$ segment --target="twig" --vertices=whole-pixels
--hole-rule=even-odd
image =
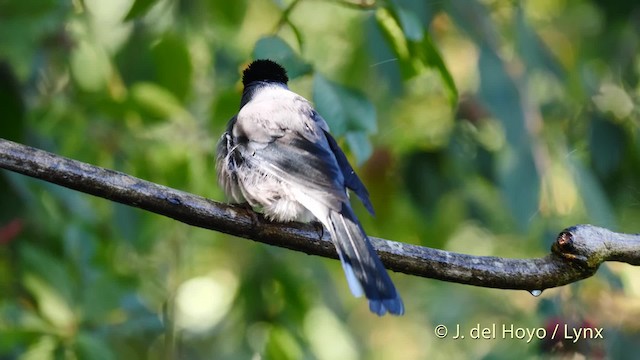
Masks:
[[[314,255],[333,258],[337,256],[328,234],[322,234],[311,224],[287,223],[273,223],[246,208],[220,203],[195,195],[139,179],[120,172],[102,168],[59,156],[39,149],[0,139],[0,168],[6,169],[86,193],[163,215],[188,224]],[[530,290],[542,290],[563,285],[590,277],[604,261],[620,261],[640,266],[640,235],[621,234],[590,225],[577,225],[561,232],[552,247],[552,252],[543,258],[519,259],[467,255],[375,238],[371,239],[383,262],[388,269],[403,273],[453,282],[493,288]]]

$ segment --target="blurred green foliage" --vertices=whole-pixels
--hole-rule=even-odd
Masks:
[[[530,257],[545,255],[556,234],[567,226],[584,222],[637,233],[640,214],[640,41],[639,4],[622,0],[539,1],[467,0],[435,1],[278,0],[270,1],[168,0],[25,0],[0,2],[0,136],[217,200],[225,199],[214,178],[214,146],[228,119],[238,110],[241,70],[253,57],[270,57],[289,68],[292,89],[313,100],[351,157],[370,190],[377,215],[374,219],[357,207],[365,228],[373,236],[479,255]],[[403,318],[377,318],[369,313],[365,300],[351,298],[338,263],[190,227],[165,218],[3,171],[0,180],[0,359],[218,359],[493,358],[536,357],[546,352],[582,353],[588,357],[631,358],[640,350],[640,270],[620,264],[606,264],[594,278],[532,297],[529,293],[471,287],[393,274],[408,310]],[[506,324],[524,328],[553,327],[555,323],[602,327],[604,340],[566,342],[495,338],[490,340],[435,338],[436,324],[465,328]]]

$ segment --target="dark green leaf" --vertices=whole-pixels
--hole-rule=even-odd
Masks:
[[[497,158],[497,173],[503,196],[514,218],[521,229],[527,229],[533,217],[538,210],[540,186],[540,181],[531,150],[527,143],[524,143],[519,146],[514,148],[513,147],[499,154]]]
[[[65,303],[69,304],[73,302],[74,294],[71,275],[62,263],[55,257],[44,251],[40,248],[30,245],[26,243],[22,243],[20,247],[20,257],[26,267],[30,269],[49,286],[55,289],[58,294],[62,297]]]
[[[552,73],[559,79],[564,81],[565,76],[565,72],[560,63],[558,62],[539,36],[528,24],[522,6],[517,6],[516,9],[516,43],[521,59],[528,65],[525,70],[529,71],[536,68],[546,70]]]
[[[495,43],[499,37],[490,13],[487,8],[479,0],[450,0],[443,3],[443,7],[447,14],[454,20],[455,24],[459,27],[479,46],[488,46]]]
[[[138,17],[144,16],[158,0],[135,0],[131,8],[126,16],[124,20],[128,21]]]
[[[238,24],[242,23],[247,11],[247,0],[236,0],[234,1],[207,1],[210,10],[214,21],[234,26]]]
[[[314,81],[314,102],[319,112],[325,119],[331,128],[333,134],[339,136],[348,131],[364,131],[371,133],[377,131],[375,106],[359,91],[348,88],[324,78],[321,74],[316,73]]]
[[[400,25],[404,34],[408,40],[418,42],[423,39],[424,30],[419,18],[418,18],[416,14],[412,12],[401,7],[396,7],[395,10],[396,19]]]
[[[115,310],[119,308],[121,299],[125,293],[121,286],[122,281],[116,277],[110,274],[103,274],[91,280],[82,292],[83,297],[82,308],[85,320],[98,323],[105,320]]]
[[[622,161],[626,140],[624,131],[617,125],[609,121],[599,118],[594,118],[591,122],[591,127],[589,135],[589,142],[591,150],[591,161],[596,172],[605,177],[609,175],[619,167]]]
[[[409,79],[421,73],[430,67],[438,71],[448,90],[451,106],[456,107],[458,94],[454,80],[439,52],[432,42],[430,37],[423,27],[419,19],[414,13],[399,7],[392,7],[390,12],[381,8],[376,13],[377,23],[387,42],[397,57],[400,68],[404,78]]]
[[[397,58],[403,78],[407,79],[411,78],[420,73],[423,69],[420,64],[412,60],[408,42],[398,21],[394,16],[394,14],[385,8],[379,8],[376,12],[376,22],[385,40]]]
[[[9,63],[5,62],[0,59],[0,108],[2,112],[2,121],[0,121],[0,137],[10,140],[19,142],[22,141],[24,130],[24,119],[25,105],[22,97],[20,85]]]
[[[254,59],[270,59],[279,63],[287,69],[288,76],[291,79],[310,73],[312,69],[311,65],[306,62],[296,54],[293,50],[284,40],[277,36],[262,37],[256,44],[253,53]]]
[[[581,161],[574,154],[568,157],[568,163],[572,170],[578,189],[583,201],[588,215],[593,224],[605,227],[612,229],[616,229],[616,221],[613,209],[601,185],[590,169],[584,166]]]
[[[116,358],[112,352],[108,343],[104,340],[92,334],[85,332],[80,332],[75,339],[75,348],[78,359],[97,360],[110,360]]]
[[[152,48],[153,59],[155,66],[157,80],[160,85],[169,90],[180,100],[184,100],[188,94],[191,88],[192,72],[192,64],[189,52],[185,44],[184,40],[173,34],[169,33],[164,35],[160,41]]]
[[[411,201],[431,219],[434,215],[432,212],[436,209],[435,205],[450,190],[453,185],[446,173],[445,169],[445,158],[441,152],[418,152],[408,155],[405,161],[403,177],[407,183],[406,186],[409,191]]]
[[[431,40],[431,36],[425,36],[423,40],[420,44],[420,48],[422,50],[425,61],[430,67],[437,69],[449,92],[449,99],[450,103],[453,108],[457,107],[458,97],[458,91],[455,82],[440,53]]]
[[[480,78],[480,85],[479,94],[481,99],[487,106],[492,114],[501,122],[504,127],[507,141],[513,147],[519,147],[524,142],[528,142],[528,134],[526,133],[524,113],[518,88],[506,70],[503,62],[495,52],[487,47],[481,47],[479,62]]]
[[[313,90],[313,99],[316,109],[329,125],[331,132],[334,136],[342,136],[347,130],[348,125],[347,110],[343,107],[337,86],[317,72],[314,77]]]
[[[351,131],[346,134],[346,140],[350,150],[354,155],[356,159],[356,163],[360,165],[371,156],[373,152],[373,148],[371,142],[368,137],[366,133],[362,131]]]

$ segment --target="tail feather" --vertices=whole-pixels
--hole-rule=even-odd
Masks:
[[[380,316],[388,312],[395,315],[401,315],[405,312],[403,303],[384,267],[361,226],[348,204],[343,204],[341,212],[329,211],[328,229],[335,244],[352,293],[357,297],[364,293],[369,301],[370,310]]]

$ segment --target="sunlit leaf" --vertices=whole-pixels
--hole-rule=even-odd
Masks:
[[[317,358],[326,360],[333,359],[359,359],[358,349],[352,333],[348,330],[345,323],[339,320],[337,316],[329,310],[323,307],[319,307],[311,310],[307,315],[304,322],[304,330],[307,336],[310,340],[310,344],[313,351]]]
[[[72,52],[70,64],[72,76],[81,89],[88,92],[93,92],[101,90],[105,88],[111,73],[111,68],[109,59],[105,51],[96,45],[85,41],[81,41]]]
[[[611,113],[618,119],[623,119],[629,116],[635,107],[633,101],[624,89],[613,84],[604,84],[600,87],[599,94],[592,97],[597,109],[604,113]]]
[[[456,107],[458,95],[457,88],[453,79],[437,48],[433,44],[429,35],[423,27],[417,15],[400,7],[393,7],[389,10],[380,7],[376,13],[377,23],[391,48],[397,57],[400,68],[404,78],[409,79],[423,72],[428,68],[433,68],[438,71],[449,93],[450,102],[452,107]]]
[[[418,74],[420,70],[416,63],[412,62],[408,44],[402,29],[390,11],[382,7],[376,11],[376,22],[387,43],[397,58],[403,78],[408,79]]]
[[[56,359],[55,352],[58,345],[56,340],[53,336],[45,335],[46,336],[41,336],[38,340],[31,344],[24,353],[20,356],[20,360],[51,360]]]
[[[23,281],[25,286],[37,301],[39,310],[43,317],[46,319],[60,331],[65,331],[71,328],[76,321],[75,316],[70,306],[59,292],[49,284],[45,282],[40,278],[31,274],[25,274]]]
[[[458,99],[458,91],[454,80],[440,53],[431,40],[431,36],[425,36],[423,40],[419,45],[423,52],[425,61],[428,65],[438,70],[439,73],[447,88],[450,104],[454,109],[457,105]]]
[[[141,82],[133,85],[131,89],[131,96],[133,101],[144,110],[148,111],[152,115],[156,117],[156,119],[165,119],[175,117],[182,117],[187,116],[186,110],[183,107],[178,99],[170,92],[166,89],[154,83]]]
[[[395,7],[395,14],[404,34],[408,40],[417,42],[421,41],[423,37],[424,31],[423,27],[418,16],[414,13],[401,7]]]
[[[265,357],[271,359],[281,359],[285,360],[289,359],[293,360],[302,358],[303,353],[300,344],[298,344],[295,337],[288,331],[284,328],[273,326],[269,332],[269,336],[265,350]]]

